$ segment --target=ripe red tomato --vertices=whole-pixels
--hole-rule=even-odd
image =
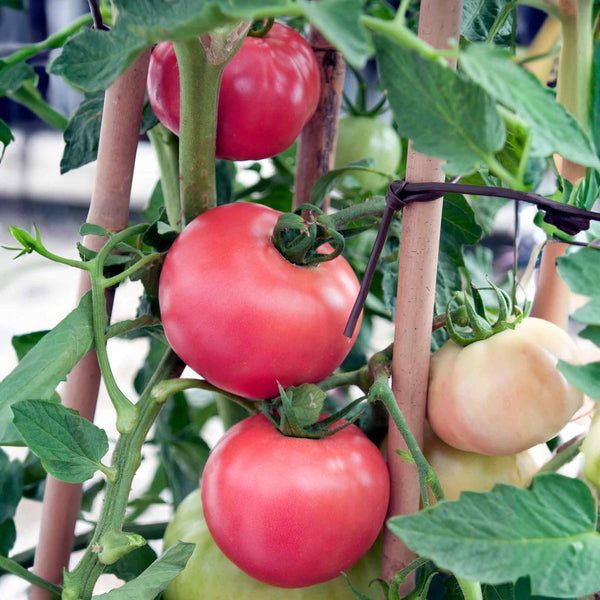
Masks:
[[[219,96],[216,154],[218,158],[230,160],[256,160],[273,156],[288,148],[314,113],[318,103],[320,91],[319,69],[311,47],[302,36],[289,27],[276,23],[264,37],[246,37],[239,51],[224,69]],[[160,42],[152,53],[147,82],[148,97],[154,111],[161,122],[175,133],[179,135],[180,96],[179,89],[179,74],[176,57],[171,42]]]
[[[317,440],[284,436],[264,415],[255,415],[233,426],[211,452],[202,478],[202,502],[207,525],[216,543],[227,557],[249,575],[271,585],[288,588],[309,586],[333,579],[357,562],[373,544],[384,522],[389,500],[389,476],[384,458],[375,445],[355,426],[351,425],[329,437]]]
[[[298,266],[284,259],[271,241],[272,230],[280,213],[262,205],[250,203],[236,203],[218,207],[200,215],[185,228],[168,252],[160,277],[159,300],[164,330],[171,346],[184,362],[210,382],[223,389],[250,398],[263,399],[278,396],[278,382],[284,387],[317,382],[325,378],[339,366],[354,343],[342,334],[359,288],[359,282],[347,261],[342,257],[311,267]]]

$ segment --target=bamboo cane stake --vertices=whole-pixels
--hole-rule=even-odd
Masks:
[[[592,25],[592,0],[560,0],[557,5],[561,18],[561,34],[563,41],[559,62],[557,89],[557,100],[582,123],[583,127],[587,129],[589,125],[589,103],[593,48]],[[534,301],[530,315],[553,322],[565,330],[570,312],[570,290],[567,285],[560,277],[556,268],[556,259],[565,254],[568,245],[561,242],[547,242],[543,251],[538,276]],[[561,175],[573,183],[585,176],[586,168],[567,160],[563,160],[560,166]]]
[[[141,120],[150,50],[148,50],[106,91],[94,188],[87,219],[88,222],[100,225],[110,231],[119,231],[128,225],[130,191]],[[63,569],[68,567],[81,500],[82,485],[62,482],[48,475],[44,497],[40,534],[34,562],[34,573],[56,584],[62,583]],[[75,367],[67,379],[63,395],[63,404],[78,411],[80,415],[90,420],[94,417],[100,381],[100,372],[95,352],[92,351]],[[31,600],[49,600],[50,593],[34,585],[31,590]],[[95,236],[89,236],[84,241],[85,245],[98,251],[106,240]],[[83,272],[78,289],[79,298],[90,289],[89,275]],[[106,300],[109,316],[112,306],[112,296]]]
[[[320,97],[316,112],[303,129],[298,141],[296,174],[294,188],[293,210],[304,203],[310,202],[311,189],[316,180],[334,167],[337,134],[345,72],[345,63],[339,51],[329,43],[317,29],[310,26],[309,40],[319,64],[320,80]],[[326,199],[322,210],[327,211],[328,198]]]
[[[395,337],[394,345],[392,390],[409,426],[418,443],[422,445],[428,381],[432,318],[433,314],[442,207],[442,199],[438,201],[412,204],[403,209],[402,232],[400,247]],[[394,450],[406,447],[397,428],[390,420],[388,435],[388,449],[387,456],[391,481],[391,493],[388,517],[419,511],[420,492],[416,468],[403,461]],[[418,36],[436,48],[447,48],[449,39],[459,39],[462,9],[462,0],[422,0]],[[383,544],[383,578],[390,581],[395,573],[408,565],[414,557],[400,539],[385,528]],[[410,182],[443,181],[442,161],[419,154],[409,148],[406,179]]]

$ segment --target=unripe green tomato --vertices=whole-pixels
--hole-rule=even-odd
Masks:
[[[583,442],[581,449],[584,458],[583,467],[583,473],[585,478],[600,491],[600,410],[596,409],[590,428]]]
[[[382,121],[372,117],[353,116],[349,115],[341,118],[339,124],[335,162],[335,168],[340,168],[358,160],[366,158],[373,158],[375,162],[374,168],[381,171],[393,173],[397,171],[402,154],[401,140],[393,127]],[[386,186],[389,182],[387,178],[376,174],[356,171],[352,171],[348,174],[355,178],[367,192],[375,192]],[[344,191],[343,183],[339,188]]]
[[[447,500],[457,500],[463,490],[489,491],[498,483],[511,484],[523,488],[527,487],[541,466],[551,458],[551,453],[545,443],[511,456],[491,456],[459,450],[447,444],[435,435],[429,426],[426,426],[423,448],[423,452],[431,467],[435,470]]]
[[[343,600],[354,600],[355,598],[342,575],[328,582],[299,589],[287,589],[274,587],[258,581],[244,573],[223,554],[212,539],[205,522],[202,510],[200,488],[187,496],[175,511],[175,516],[165,531],[163,552],[179,540],[197,544],[184,570],[171,584],[163,594],[164,600]],[[373,600],[379,599],[380,589],[376,584],[368,587],[370,581],[381,576],[381,543],[379,539],[369,551],[348,573],[353,586]]]

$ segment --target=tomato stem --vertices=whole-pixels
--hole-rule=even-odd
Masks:
[[[160,123],[148,131],[148,136],[155,150],[161,174],[161,186],[166,214],[169,223],[172,227],[176,227],[182,221],[180,194],[179,169],[179,141],[176,135],[175,135]]]
[[[217,206],[217,197],[215,171],[216,133],[219,86],[226,62],[214,64],[209,61],[200,39],[173,42],[178,63],[180,78],[180,147],[181,205],[186,224],[201,213]]]
[[[19,577],[38,587],[50,592],[53,596],[60,597],[62,592],[62,587],[44,579],[36,575],[22,566],[16,561],[0,555],[0,569],[6,572]]]
[[[63,597],[76,598],[83,600],[90,600],[96,582],[104,567],[94,549],[108,532],[122,531],[127,504],[132,481],[141,459],[141,450],[148,432],[159,413],[164,403],[155,401],[152,393],[155,386],[164,379],[176,376],[183,368],[181,361],[171,350],[167,350],[161,362],[141,396],[137,406],[139,413],[139,418],[131,432],[120,436],[115,448],[112,461],[112,468],[117,469],[120,475],[115,484],[109,483],[98,523],[91,541],[78,565],[70,573],[66,574]]]
[[[275,21],[274,17],[269,17],[261,28],[256,30],[251,28],[248,32],[249,37],[265,37],[271,29]]]

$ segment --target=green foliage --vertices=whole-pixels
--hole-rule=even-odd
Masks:
[[[105,469],[101,464],[101,459],[108,451],[108,440],[105,432],[77,414],[61,405],[37,400],[25,400],[12,405],[14,423],[29,447],[39,457],[46,471],[58,479],[71,483],[80,483],[92,477],[98,469]]]
[[[516,7],[516,3],[509,0],[464,0],[461,27],[461,33],[467,40],[474,42],[487,41],[493,28],[497,27],[497,20],[501,21],[494,37],[493,41],[500,44],[509,44],[511,39],[514,20],[512,9]]]
[[[194,544],[179,542],[168,550],[148,567],[136,578],[126,583],[121,587],[104,594],[94,596],[95,600],[129,600],[134,597],[138,600],[154,600],[184,568],[194,549]]]
[[[530,129],[533,137],[531,155],[546,157],[557,151],[565,158],[584,165],[599,168],[600,164],[593,145],[576,119],[567,112],[562,105],[558,104],[552,91],[541,85],[535,76],[511,62],[506,52],[486,45],[477,44],[467,48],[460,56],[460,65],[469,77],[499,102],[513,111]]]
[[[78,306],[50,332],[31,349],[19,364],[0,384],[0,444],[9,445],[22,444],[21,436],[12,423],[11,405],[21,400],[33,399],[48,400],[54,397],[56,387],[92,347],[93,339],[91,312],[91,298],[89,294],[82,298]]]
[[[377,62],[382,83],[387,91],[389,103],[394,115],[400,135],[411,139],[415,150],[448,161],[445,170],[453,174],[469,174],[488,162],[495,153],[503,147],[506,136],[505,127],[493,100],[481,87],[459,76],[454,70],[435,61],[423,57],[419,54],[377,33],[374,37]]]
[[[88,93],[105,90],[113,81],[129,67],[148,45],[145,41],[136,36],[127,26],[124,19],[119,19],[117,25],[108,32],[95,30],[88,30],[73,37],[65,45],[62,52],[51,64],[49,68],[50,73],[61,76],[73,85]]]
[[[32,66],[26,63],[22,62],[15,64],[7,64],[0,60],[0,95],[5,95],[12,92],[15,92],[23,86],[25,82],[36,78],[35,72]]]
[[[0,449],[0,489],[2,492],[0,495],[0,554],[7,555],[11,549],[16,539],[16,533],[13,518],[18,504],[23,492],[23,484],[24,476],[22,463],[16,460],[11,461],[7,455]]]
[[[456,575],[467,580],[498,584],[517,581],[520,577],[529,576],[533,594],[561,597],[582,596],[593,593],[600,587],[600,574],[593,566],[600,559],[600,535],[596,531],[597,516],[594,498],[585,482],[552,474],[536,476],[530,491],[507,485],[497,485],[491,493],[463,492],[459,501],[443,502],[416,515],[391,518],[388,527],[411,548],[422,556],[432,559],[440,568],[450,570]]]

